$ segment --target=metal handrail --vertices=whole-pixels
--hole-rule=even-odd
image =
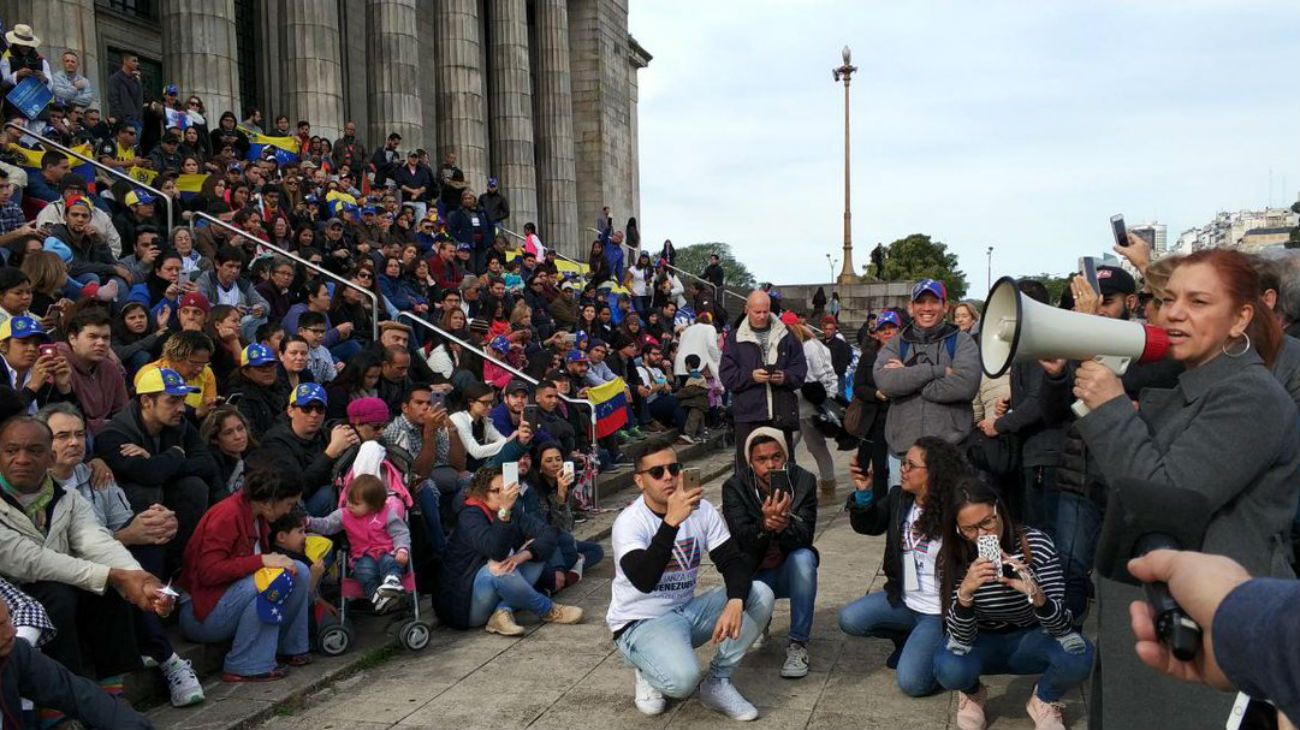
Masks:
[[[585,266],[587,262],[582,262],[569,257],[560,252],[556,247],[552,246],[546,250],[552,250],[556,253],[557,257],[579,266]],[[526,241],[525,237],[503,226],[499,226],[501,231],[521,241]]]
[[[404,311],[398,314],[399,319],[407,319],[426,328],[490,361],[519,378],[536,386],[541,382],[486,351],[412,313]],[[595,404],[589,399],[574,398],[557,393],[560,399],[576,405],[586,405],[591,411],[591,436],[593,447],[597,442],[596,411]],[[593,476],[593,507],[598,509],[598,493],[596,476]]]
[[[373,341],[379,342],[379,317],[381,310],[379,297],[373,292],[330,271],[274,244],[250,235],[245,231],[205,213],[195,212],[191,218],[190,227],[193,232],[195,220],[201,219],[241,237],[255,241],[258,246],[267,248],[325,276],[340,284],[357,291],[368,297],[372,302],[371,320],[372,318]]]
[[[22,134],[33,138],[45,145],[56,149],[67,155],[81,160],[104,172],[160,197],[167,201],[166,214],[169,236],[174,224],[172,205],[172,198],[156,188],[73,150],[34,132],[14,122],[4,122],[4,127],[13,129]]]

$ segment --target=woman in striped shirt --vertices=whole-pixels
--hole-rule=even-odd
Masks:
[[[960,730],[983,730],[986,726],[984,706],[988,691],[979,681],[984,674],[1041,675],[1026,708],[1037,730],[1064,730],[1061,699],[1069,689],[1082,683],[1090,674],[1094,652],[1092,644],[1073,628],[1071,614],[1064,604],[1065,583],[1058,555],[1050,538],[1039,530],[1011,524],[996,491],[974,478],[965,479],[953,490],[939,558],[940,592],[948,641],[935,655],[935,678],[946,689],[959,691],[957,726]],[[977,546],[982,536],[998,536],[1001,565],[981,556]]]

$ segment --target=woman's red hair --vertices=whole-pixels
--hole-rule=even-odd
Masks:
[[[1246,329],[1251,345],[1259,354],[1267,367],[1272,367],[1281,346],[1282,334],[1280,326],[1270,310],[1263,302],[1259,276],[1250,258],[1239,251],[1215,248],[1198,251],[1180,259],[1176,268],[1194,264],[1206,264],[1213,267],[1232,301],[1234,308],[1249,305],[1253,308],[1253,317]]]

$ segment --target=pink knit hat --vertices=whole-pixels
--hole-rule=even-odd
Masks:
[[[353,400],[348,404],[346,412],[349,422],[354,425],[383,425],[389,422],[389,410],[387,404],[378,397],[366,397]]]

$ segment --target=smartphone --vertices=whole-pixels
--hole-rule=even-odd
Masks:
[[[1111,221],[1112,231],[1116,245],[1122,247],[1126,247],[1129,245],[1127,228],[1122,214],[1116,214],[1111,217]]]
[[[44,357],[57,355],[57,344],[44,344],[39,346],[39,356]]]
[[[535,432],[539,429],[540,417],[540,407],[535,404],[530,404],[525,406],[523,415],[524,419],[528,424],[531,430]]]
[[[865,473],[873,466],[872,455],[873,443],[865,439],[860,441],[857,451],[857,461],[859,469]]]
[[[575,474],[575,463],[572,461],[565,461],[562,466],[562,471],[572,476],[576,475]]]
[[[789,473],[785,468],[772,471],[769,475],[769,481],[774,495],[778,492],[784,492],[787,494],[792,494],[792,486]]]
[[[431,392],[430,397],[430,401],[431,407],[445,407],[446,393],[440,392]]]
[[[1079,262],[1079,271],[1086,279],[1094,292],[1100,292],[1098,276],[1098,266],[1096,257],[1080,257]]]
[[[519,469],[518,462],[507,462],[502,464],[503,487],[519,483]]]
[[[991,562],[995,565],[1002,565],[1002,554],[998,535],[980,535],[977,539],[977,544],[978,556]]]
[[[699,468],[684,468],[681,473],[681,488],[685,491],[690,491],[701,487],[701,472]]]

